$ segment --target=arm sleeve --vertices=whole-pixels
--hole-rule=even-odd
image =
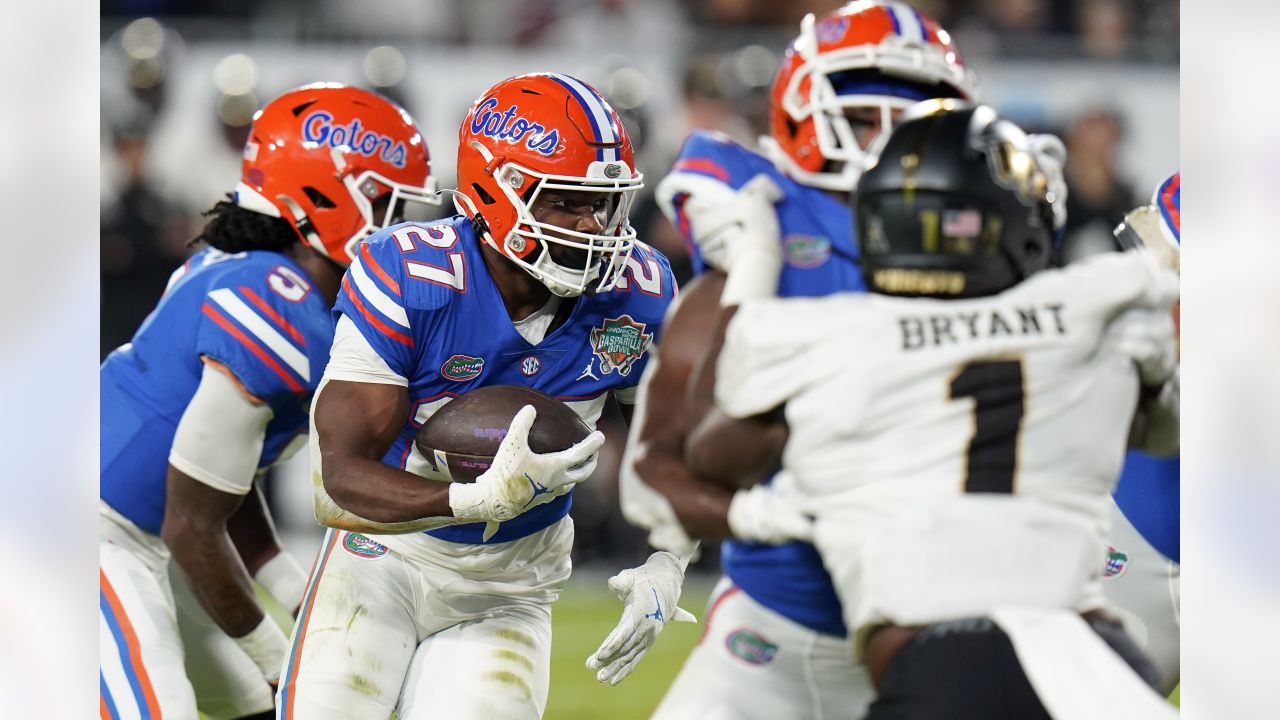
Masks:
[[[244,495],[249,491],[261,456],[266,426],[274,415],[269,406],[254,402],[244,394],[234,378],[211,363],[206,363],[197,390],[179,422],[169,457],[169,463],[183,473],[217,490],[236,495]]]
[[[403,263],[389,254],[399,252],[389,247],[389,239],[383,237],[365,243],[344,277],[334,310],[351,323],[374,351],[384,362],[391,374],[404,378],[411,376],[415,363],[415,340],[404,294],[410,290],[403,283]]]
[[[408,382],[404,376],[390,369],[386,361],[369,342],[349,316],[343,315],[338,318],[329,362],[325,371],[325,378],[347,381],[397,385],[407,388]]]

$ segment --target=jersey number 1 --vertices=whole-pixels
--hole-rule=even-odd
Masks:
[[[975,362],[966,365],[950,384],[950,399],[969,397],[974,399],[974,430],[967,449],[965,493],[1013,493],[1017,463],[1018,437],[1024,411],[1023,370],[1021,360]]]

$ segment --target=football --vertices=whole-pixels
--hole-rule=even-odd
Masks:
[[[529,434],[529,447],[535,453],[546,453],[564,450],[587,437],[592,430],[570,407],[548,395],[526,387],[506,385],[496,385],[479,388],[454,399],[432,415],[419,430],[414,441],[417,449],[432,467],[437,475],[455,482],[471,483],[488,468],[514,416],[524,405],[532,405],[538,412]]]

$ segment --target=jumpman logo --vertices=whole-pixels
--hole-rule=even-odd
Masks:
[[[593,367],[595,359],[591,358],[582,373],[574,381],[586,379],[587,378],[598,381],[599,379],[594,372]]]
[[[526,507],[534,501],[538,497],[551,491],[545,486],[540,484],[536,481],[526,472],[525,477],[530,484],[533,490],[533,495],[528,503],[526,503]]]
[[[664,622],[664,618],[661,607],[660,602],[655,589],[651,586],[651,591],[654,596],[655,604],[656,608],[654,612],[645,614],[644,618],[649,619],[653,619],[659,622]]]

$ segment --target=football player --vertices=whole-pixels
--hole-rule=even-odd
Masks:
[[[1176,433],[1163,433],[1175,444],[1154,455],[1136,450],[1129,451],[1114,496],[1112,531],[1103,584],[1112,611],[1121,618],[1127,631],[1154,662],[1159,673],[1161,690],[1171,691],[1178,682],[1180,671],[1179,637],[1180,629],[1179,509],[1180,467]],[[1115,234],[1119,249],[1148,248],[1159,255],[1162,263],[1176,271],[1180,269],[1180,177],[1176,173],[1158,185],[1151,202],[1128,213]],[[1177,375],[1166,389],[1176,395],[1179,390]],[[1175,329],[1178,321],[1178,305],[1174,306]],[[1176,398],[1169,404],[1177,408]]]
[[[627,414],[675,287],[667,259],[636,240],[627,214],[642,181],[625,127],[597,90],[566,74],[538,73],[509,78],[483,92],[460,125],[455,204],[460,214],[436,223],[391,226],[363,243],[342,284],[332,356],[313,407],[312,468],[317,517],[329,530],[309,584],[279,692],[280,718],[431,718],[539,718],[549,691],[551,606],[570,574],[572,486],[591,475],[603,436],[597,431],[564,452],[537,455],[526,446],[534,408],[526,407],[512,420],[490,469],[472,484],[452,483],[412,443],[418,428],[450,399],[481,386],[507,384],[531,387],[563,400],[593,427],[611,395]],[[662,624],[674,617],[684,567],[671,553],[659,552],[623,578],[649,617]],[[649,636],[643,631],[623,639],[622,664],[632,660]]]
[[[111,353],[101,366],[100,685],[103,718],[197,718],[197,709],[216,718],[270,717],[287,637],[257,602],[250,580],[255,579],[288,610],[298,608],[307,576],[280,547],[254,477],[296,450],[307,427],[307,407],[327,359],[334,328],[330,314],[342,273],[357,243],[412,201],[438,203],[425,144],[412,119],[399,107],[374,93],[335,84],[318,84],[286,92],[258,111],[245,147],[242,178],[230,198],[214,206],[197,241],[206,246],[174,273],[161,300],[130,342]],[[175,582],[178,603],[171,592],[168,565],[171,556],[186,582]]]
[[[1110,253],[1049,271],[1057,233],[1050,171],[1043,169],[1031,139],[988,107],[934,100],[907,112],[875,164],[858,183],[855,209],[863,276],[872,295],[844,293],[821,299],[762,299],[743,303],[728,327],[717,362],[701,379],[714,379],[715,407],[693,434],[688,459],[695,473],[737,484],[780,461],[817,517],[812,536],[836,584],[856,655],[864,660],[878,692],[867,719],[1174,717],[1175,713],[1152,688],[1155,671],[1115,620],[1104,615],[1099,562],[1106,550],[1109,499],[1129,440],[1151,452],[1167,446],[1178,426],[1168,387],[1176,373],[1171,307],[1177,299],[1177,277],[1147,252]],[[1132,425],[1136,408],[1145,421]]]
[[[692,475],[683,462],[683,448],[696,418],[684,416],[688,380],[708,341],[723,321],[719,308],[757,295],[808,296],[865,290],[847,197],[898,115],[915,102],[934,97],[974,98],[977,86],[947,34],[933,19],[902,3],[856,2],[816,19],[810,14],[783,58],[771,90],[771,136],[761,138],[762,153],[747,149],[720,135],[697,131],[688,138],[672,171],[658,186],[658,202],[690,242],[699,276],[685,288],[668,322],[666,339],[645,377],[639,414],[623,465],[621,500],[629,521],[649,529],[651,544],[688,555],[694,538],[723,539],[724,576],[713,593],[702,642],[693,651],[654,716],[660,720],[727,711],[737,718],[857,717],[872,697],[865,670],[851,661],[836,593],[813,545],[787,539],[802,536],[810,521],[769,501],[783,481],[735,493]],[[619,682],[619,674],[605,672],[597,655],[588,664],[599,669],[601,681]]]

